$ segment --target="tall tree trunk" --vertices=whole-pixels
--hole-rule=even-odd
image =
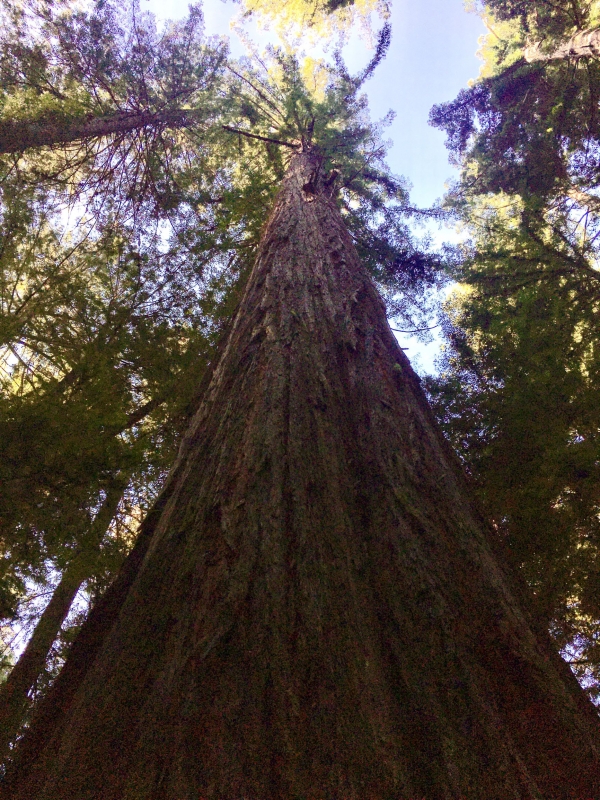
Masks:
[[[111,522],[115,515],[127,481],[119,481],[108,490],[106,497],[91,526],[85,545],[67,566],[47,606],[41,616],[26,647],[4,683],[0,688],[0,760],[6,756],[10,742],[15,738],[21,726],[29,701],[29,693],[42,673],[49,653],[68,614],[73,601],[83,582],[92,574],[102,541]]]
[[[530,63],[541,61],[546,61],[570,59],[577,59],[585,57],[592,57],[596,58],[600,57],[600,28],[595,28],[578,32],[560,46],[549,52],[544,52],[543,47],[544,43],[540,42],[533,44],[526,48],[524,54],[526,60]]]
[[[368,799],[491,800],[598,797],[600,792],[599,727],[596,713],[543,631],[535,636],[517,591],[494,557],[491,536],[470,502],[461,471],[435,425],[417,379],[388,327],[383,304],[359,261],[335,204],[322,191],[316,153],[306,150],[295,155],[270,219],[243,299],[167,486],[121,574],[85,624],[63,671],[19,749],[0,796],[14,800],[195,800],[202,798],[265,800]]]
[[[161,112],[117,113],[111,116],[68,120],[56,115],[47,115],[35,121],[0,119],[0,153],[22,152],[29,148],[70,143],[76,141],[125,133],[148,126],[187,127],[197,123],[198,115],[191,110],[173,109]]]

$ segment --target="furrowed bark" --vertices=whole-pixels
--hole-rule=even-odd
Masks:
[[[189,127],[197,124],[199,116],[194,110],[176,109],[162,112],[145,112],[81,119],[69,121],[50,115],[35,121],[0,120],[0,153],[22,152],[30,148],[60,145],[93,138],[101,138],[116,134],[122,134],[145,127],[162,126],[176,128]]]
[[[578,32],[557,48],[549,53],[543,51],[543,42],[539,42],[529,46],[525,49],[524,54],[525,58],[528,63],[568,59],[577,59],[587,57],[591,57],[596,58],[600,57],[600,28],[595,28]]]
[[[418,380],[390,330],[382,302],[358,258],[337,208],[323,189],[317,154],[307,150],[295,155],[265,231],[248,287],[165,490],[124,570],[84,626],[63,671],[19,748],[0,795],[11,800],[239,800],[406,800],[422,796],[430,800],[570,800],[597,797],[600,791],[599,728],[597,714],[544,634],[536,637],[519,598],[491,549],[490,534],[472,506],[465,481],[428,408]]]
[[[127,482],[120,482],[110,488],[105,499],[92,524],[85,546],[67,566],[47,606],[41,616],[27,645],[5,682],[0,688],[0,759],[7,757],[9,745],[20,730],[29,701],[29,693],[42,673],[49,653],[68,614],[73,601],[84,581],[89,577],[106,531],[115,515]]]

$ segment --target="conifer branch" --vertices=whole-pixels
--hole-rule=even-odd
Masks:
[[[294,149],[298,149],[301,145],[287,142],[273,138],[261,136],[256,134],[253,134],[243,130],[226,125],[221,126],[226,131],[243,135],[247,137],[274,144],[281,145]]]
[[[390,326],[392,331],[399,332],[397,333],[411,334],[433,330],[439,327],[439,324],[432,326],[418,329],[410,330],[403,330],[394,328]]]

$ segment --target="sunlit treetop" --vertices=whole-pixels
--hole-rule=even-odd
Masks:
[[[538,46],[542,54],[550,54],[576,33],[600,27],[600,2],[596,0],[572,0],[572,2],[558,3],[552,0],[466,0],[467,10],[477,12],[482,19],[488,31],[487,35],[482,39],[482,47],[479,53],[483,60],[481,77],[486,78],[498,74],[524,57],[528,59],[528,49]]]
[[[525,29],[529,29],[533,31],[537,28],[550,32],[553,25],[558,32],[563,32],[570,27],[573,31],[587,27],[598,20],[599,6],[598,0],[568,0],[568,2],[556,2],[556,0],[467,0],[467,7],[479,11],[485,8],[490,11],[500,20],[518,19]]]
[[[370,34],[372,14],[386,20],[389,15],[389,3],[385,0],[284,0],[241,0],[244,10],[244,16],[255,16],[263,26],[273,25],[278,34],[285,40],[305,35],[312,39],[326,40],[346,38],[353,28],[357,27]]]

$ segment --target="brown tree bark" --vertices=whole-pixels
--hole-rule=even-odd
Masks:
[[[318,800],[409,800],[503,800],[587,798],[600,797],[600,728],[597,715],[543,631],[534,633],[518,589],[497,562],[491,535],[471,504],[465,479],[433,420],[418,381],[388,326],[384,306],[356,254],[342,219],[318,176],[318,156],[308,148],[294,156],[266,230],[248,286],[168,483],[121,575],[89,617],[57,682],[21,745],[0,793],[11,800]]]
[[[526,61],[530,63],[541,61],[547,61],[569,59],[577,59],[585,57],[592,57],[596,58],[600,57],[600,28],[594,28],[578,32],[560,46],[547,53],[543,49],[543,41],[533,44],[526,48],[524,53]]]
[[[53,146],[83,140],[125,133],[148,126],[188,127],[197,123],[199,117],[192,110],[178,109],[171,109],[163,112],[117,113],[111,116],[86,118],[69,121],[54,115],[48,115],[36,121],[18,120],[0,120],[0,153],[22,152],[32,147]]]
[[[92,524],[84,546],[69,563],[53,593],[52,598],[39,619],[28,643],[4,684],[0,685],[0,760],[6,757],[9,745],[19,732],[29,701],[29,693],[42,673],[49,653],[68,614],[74,599],[82,584],[92,573],[101,543],[116,512],[127,482],[118,482],[110,488],[105,499]]]

